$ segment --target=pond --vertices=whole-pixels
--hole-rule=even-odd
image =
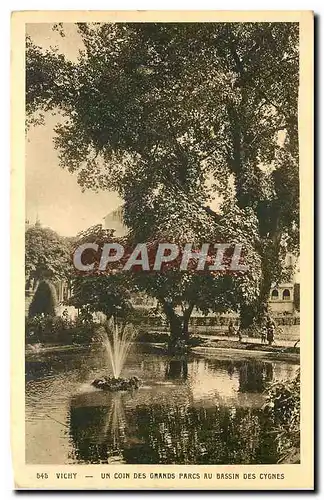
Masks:
[[[101,463],[158,464],[230,464],[277,463],[278,455],[270,423],[262,410],[265,399],[264,390],[268,382],[293,378],[299,366],[290,362],[240,359],[222,359],[221,354],[203,355],[191,355],[186,359],[169,358],[162,354],[150,352],[148,348],[133,345],[122,376],[138,376],[142,381],[141,388],[136,392],[108,393],[92,388],[91,380],[98,376],[110,373],[103,351],[87,349],[60,351],[29,355],[26,360],[26,462],[32,464],[97,464]]]

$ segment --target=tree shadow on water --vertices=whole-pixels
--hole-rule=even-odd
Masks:
[[[272,381],[273,377],[273,364],[257,361],[251,361],[242,363],[239,368],[239,392],[244,393],[259,393],[263,392],[266,388],[267,384]]]
[[[186,359],[171,359],[173,360],[169,360],[166,366],[165,377],[167,379],[181,379],[186,380],[188,376],[188,363]]]

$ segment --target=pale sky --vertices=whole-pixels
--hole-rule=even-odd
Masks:
[[[50,227],[62,235],[71,236],[82,230],[99,223],[103,223],[103,217],[116,208],[121,202],[116,193],[106,192],[95,193],[91,191],[82,192],[77,183],[76,176],[63,169],[59,165],[58,156],[53,144],[54,133],[53,128],[56,122],[56,117],[48,114],[45,125],[31,128],[28,133],[26,143],[26,218],[33,224],[38,216],[42,225]],[[70,59],[76,59],[81,43],[73,25],[64,25],[66,35],[63,39],[57,32],[53,32],[50,24],[33,24],[27,26],[27,32],[32,38],[36,44],[45,47],[58,45],[60,50],[66,54]]]

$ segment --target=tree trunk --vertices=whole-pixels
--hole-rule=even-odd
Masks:
[[[187,379],[188,373],[188,365],[187,360],[182,358],[183,359],[171,359],[168,364],[166,371],[166,378],[171,379]]]
[[[266,256],[262,256],[262,283],[260,289],[260,293],[258,299],[254,304],[247,306],[242,305],[240,309],[240,327],[243,329],[250,327],[253,323],[259,326],[263,323],[264,318],[268,311],[268,304],[272,282],[272,278],[271,267],[267,261]]]
[[[250,305],[248,306],[242,304],[240,307],[240,329],[246,329],[250,327],[253,323],[254,319],[256,315],[257,304]]]
[[[184,312],[182,317],[177,314],[171,304],[165,301],[162,302],[164,312],[168,320],[170,328],[170,345],[174,346],[179,342],[177,341],[183,340],[186,344],[189,339],[189,322],[190,318],[194,305],[190,304]]]
[[[171,304],[167,302],[163,301],[163,310],[166,316],[169,323],[170,330],[171,342],[173,344],[177,342],[177,340],[181,339],[182,335],[182,323],[181,319],[175,312]]]
[[[189,339],[189,323],[191,315],[193,310],[194,304],[190,304],[186,310],[184,311],[183,318],[183,337],[186,342],[187,343]]]

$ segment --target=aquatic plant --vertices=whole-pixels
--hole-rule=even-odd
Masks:
[[[264,411],[269,415],[273,423],[275,437],[280,457],[279,462],[284,463],[300,463],[300,369],[293,380],[275,382],[270,385],[267,391],[267,401],[264,407]]]

